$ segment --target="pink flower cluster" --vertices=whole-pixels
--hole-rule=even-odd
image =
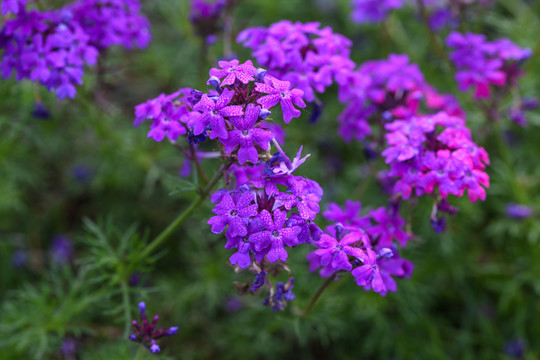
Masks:
[[[406,120],[397,120],[386,125],[388,148],[381,153],[385,158],[386,163],[392,166],[386,176],[397,179],[392,192],[407,200],[413,191],[418,196],[425,194],[439,193],[441,199],[445,199],[450,194],[461,197],[467,190],[470,201],[474,202],[479,199],[484,200],[486,195],[485,188],[489,187],[489,177],[484,170],[489,161],[488,153],[472,141],[470,131],[465,125],[464,119],[450,115],[445,112],[440,112],[434,115],[416,116]]]

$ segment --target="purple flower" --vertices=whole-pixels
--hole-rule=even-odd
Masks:
[[[389,11],[402,7],[406,0],[352,0],[353,13],[351,14],[353,21],[360,23],[374,23],[383,21],[386,17]]]
[[[236,105],[227,106],[236,92],[226,89],[224,89],[222,93],[216,101],[208,97],[206,94],[202,95],[201,100],[192,108],[196,111],[198,111],[202,114],[193,118],[188,124],[190,127],[194,125],[194,134],[198,135],[204,132],[207,126],[211,125],[210,139],[220,138],[227,139],[228,135],[224,117],[237,116],[242,116],[243,114],[242,106]]]
[[[283,226],[286,220],[287,212],[276,209],[273,213],[273,217],[266,209],[262,211],[257,218],[264,226],[265,230],[255,233],[250,235],[249,239],[255,246],[256,251],[261,251],[269,247],[269,250],[267,256],[268,261],[272,262],[276,262],[277,260],[286,261],[288,256],[287,252],[284,248],[284,245],[291,246],[295,246],[299,243],[297,237],[300,230],[298,227],[290,227],[284,228]]]
[[[255,146],[257,145],[264,150],[268,150],[269,146],[269,142],[273,137],[272,133],[266,130],[259,128],[254,128],[255,123],[259,117],[260,107],[256,106],[252,104],[248,104],[244,117],[231,117],[231,122],[234,126],[235,130],[230,131],[227,139],[221,141],[225,146],[225,153],[232,153],[237,146],[241,146],[238,152],[238,159],[240,164],[245,164],[248,160],[257,165],[259,152]]]
[[[324,266],[331,265],[333,270],[337,271],[341,270],[350,271],[352,270],[352,265],[349,260],[348,256],[352,256],[361,259],[365,257],[364,252],[359,247],[351,246],[357,243],[362,243],[365,237],[367,237],[366,233],[356,232],[351,232],[344,237],[339,241],[332,237],[326,234],[322,235],[320,240],[315,244],[320,248],[314,252],[315,254],[321,256],[320,261],[321,265]]]
[[[392,245],[392,241],[394,238],[398,241],[400,245],[404,247],[411,236],[406,231],[402,230],[406,223],[400,216],[398,212],[388,211],[385,207],[381,207],[370,212],[370,216],[377,224],[367,229],[370,238],[379,240],[377,243],[379,247],[388,247]]]
[[[529,218],[534,215],[534,209],[526,205],[517,204],[513,203],[510,203],[506,205],[506,210],[505,208],[506,215],[510,218],[518,220],[523,220]]]
[[[243,219],[257,215],[257,204],[250,205],[254,199],[253,194],[248,192],[243,194],[238,195],[236,200],[229,194],[225,194],[219,204],[217,204],[213,210],[214,216],[208,221],[208,225],[212,225],[212,232],[218,234],[222,232],[227,225],[230,225],[227,231],[227,235],[231,237],[236,236],[243,236],[247,235],[247,226]]]
[[[363,263],[363,265],[356,268],[350,273],[355,277],[356,283],[360,286],[367,286],[373,288],[374,291],[384,296],[386,294],[387,290],[381,275],[379,267],[377,264],[377,254],[373,250],[368,248],[365,252],[365,256],[361,260]]]
[[[257,102],[262,105],[264,109],[269,109],[276,105],[279,101],[280,102],[283,114],[284,121],[288,124],[292,119],[300,116],[301,112],[294,107],[293,104],[301,108],[305,108],[306,105],[302,98],[303,94],[303,91],[296,89],[290,89],[290,82],[277,80],[277,79],[267,75],[264,79],[265,83],[256,83],[255,87],[258,92],[270,94],[271,95],[262,96]]]
[[[263,305],[268,306],[273,310],[276,311],[284,310],[286,306],[287,302],[294,300],[295,296],[292,292],[294,282],[294,278],[291,277],[287,283],[278,282],[276,285],[275,292],[269,294],[267,298],[264,300]]]
[[[224,77],[225,78],[221,81],[221,85],[233,85],[236,79],[242,83],[247,85],[250,81],[254,81],[253,75],[255,74],[256,70],[251,60],[246,61],[244,64],[239,65],[239,61],[235,59],[229,62],[225,61],[219,61],[218,64],[223,69],[218,69],[214,68],[210,70],[209,75],[214,76],[220,79]]]
[[[0,11],[2,15],[6,15],[9,13],[15,14],[16,15],[24,11],[25,5],[26,7],[27,0],[3,0],[0,6]]]
[[[250,291],[255,292],[261,287],[265,284],[267,272],[262,271],[260,272],[255,274],[254,277],[255,279],[251,286]]]
[[[73,245],[71,241],[68,237],[61,235],[57,235],[59,236],[54,237],[50,250],[52,259],[55,263],[62,264],[68,263],[72,259],[74,250]]]

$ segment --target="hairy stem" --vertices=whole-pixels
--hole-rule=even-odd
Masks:
[[[205,185],[209,182],[208,178],[203,170],[197,157],[195,146],[192,144],[188,144],[190,145],[191,157],[192,162],[194,163],[198,174],[200,178],[201,178]]]
[[[334,272],[330,277],[328,277],[325,281],[319,288],[312,298],[308,306],[304,312],[303,311],[302,316],[308,316],[317,301],[321,295],[325,290],[334,280],[337,273],[338,272]]]
[[[228,163],[222,165],[207,185],[193,202],[160,234],[149,244],[144,248],[140,254],[140,259],[143,259],[147,257],[167,239],[171,236],[174,232],[188,217],[206,198],[212,189],[223,176],[225,171],[232,163]]]

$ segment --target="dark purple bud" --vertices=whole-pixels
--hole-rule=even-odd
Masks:
[[[365,142],[364,145],[364,154],[367,160],[372,160],[377,158],[379,154],[378,153],[375,149],[374,145],[373,144],[369,142]]]
[[[267,73],[267,70],[262,68],[258,68],[256,71],[255,76],[255,80],[258,82],[263,82],[265,77]]]
[[[170,327],[168,331],[167,330],[167,335],[173,335],[177,334],[178,330],[178,327]]]
[[[259,114],[259,118],[263,120],[267,118],[271,113],[271,111],[267,109],[261,109],[260,113]]]
[[[140,313],[141,317],[146,316],[145,314],[146,308],[145,302],[140,302],[139,304],[138,302],[138,306]]]
[[[382,118],[384,122],[390,122],[393,118],[393,117],[390,111],[386,111],[382,113]]]
[[[318,121],[322,114],[322,111],[324,107],[322,103],[314,102],[309,103],[309,104],[312,110],[309,120],[310,123],[315,123]]]
[[[220,79],[214,76],[211,76],[208,81],[207,84],[212,86],[213,87],[217,90],[220,89],[220,85],[221,83]]]
[[[532,98],[528,98],[530,99],[523,99],[522,102],[522,108],[525,110],[534,110],[538,108],[539,104],[539,103],[538,99]]]
[[[50,114],[43,104],[36,102],[32,114],[35,118],[46,120],[51,118]]]
[[[255,279],[251,286],[250,291],[254,292],[264,285],[266,277],[267,272],[262,271],[262,272],[253,275]]]
[[[526,124],[526,118],[524,113],[522,109],[518,108],[513,108],[509,110],[509,116],[511,121],[520,126],[525,126]]]
[[[131,341],[135,341],[137,338],[137,336],[133,334],[132,333],[129,337],[129,338]]]
[[[378,253],[377,258],[380,259],[384,258],[388,259],[393,257],[394,254],[393,253],[391,249],[387,248],[382,248]]]
[[[344,230],[343,224],[339,223],[334,226],[336,233],[337,236],[340,237],[341,237],[341,235]]]
[[[530,217],[534,214],[534,209],[528,206],[513,203],[509,203],[506,207],[506,215],[511,218],[514,219],[518,220],[522,220],[526,219]]]
[[[52,259],[55,263],[62,264],[68,263],[71,259],[73,255],[73,246],[71,241],[67,237],[62,235],[59,235],[54,238],[51,247],[51,251],[50,249]]]
[[[515,359],[521,359],[524,357],[525,349],[525,344],[523,340],[518,338],[504,344],[504,353],[509,356]]]
[[[445,231],[446,229],[446,218],[442,217],[434,219],[430,219],[431,226],[433,227],[434,231],[438,234]]]

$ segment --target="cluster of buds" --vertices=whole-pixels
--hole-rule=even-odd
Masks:
[[[135,332],[129,336],[130,340],[140,343],[149,349],[153,353],[157,353],[161,351],[160,346],[155,342],[160,338],[177,334],[178,327],[171,327],[168,329],[160,328],[156,329],[156,326],[159,319],[159,315],[155,315],[151,323],[148,320],[146,313],[146,306],[144,302],[140,302],[138,305],[141,322],[135,320],[131,321]]]

